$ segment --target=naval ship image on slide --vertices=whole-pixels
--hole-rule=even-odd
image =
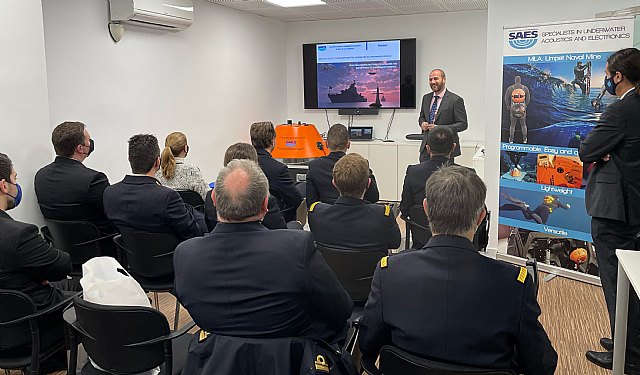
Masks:
[[[331,91],[332,87],[330,85],[328,96],[332,103],[346,103],[365,102],[368,100],[363,96],[357,92],[355,79],[352,84],[346,89],[340,91],[340,93],[332,93]]]

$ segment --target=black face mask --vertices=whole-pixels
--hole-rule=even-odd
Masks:
[[[87,156],[88,156],[93,152],[95,148],[94,144],[94,140],[92,139],[90,139],[89,152],[88,150]]]

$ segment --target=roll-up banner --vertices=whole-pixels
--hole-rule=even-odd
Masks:
[[[604,91],[605,66],[607,58],[617,50],[633,46],[633,17],[564,22],[505,28],[501,101],[502,105],[500,156],[499,237],[507,243],[501,247],[501,252],[521,258],[536,258],[538,262],[594,276],[598,276],[598,263],[591,243],[590,220],[585,207],[585,189],[591,166],[582,163],[578,156],[579,144],[593,128],[606,108],[617,99]]]

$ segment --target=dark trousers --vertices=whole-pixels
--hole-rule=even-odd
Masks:
[[[637,234],[640,230],[640,225],[629,225],[621,221],[592,217],[591,228],[599,269],[599,273],[608,310],[612,334],[615,330],[615,319],[617,284],[618,260],[615,254],[616,249],[639,250]],[[640,364],[640,302],[636,293],[631,286],[629,301],[627,336],[627,363],[633,363]]]

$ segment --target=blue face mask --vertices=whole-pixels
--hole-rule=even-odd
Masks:
[[[618,84],[613,81],[613,78],[615,74],[610,77],[606,77],[605,75],[605,79],[604,82],[606,91],[610,94],[615,96],[616,94],[616,89]]]
[[[20,203],[22,198],[22,190],[21,186],[18,183],[14,184],[10,182],[9,181],[10,184],[15,185],[17,189],[17,193],[16,196],[13,196],[9,194],[6,195],[8,195],[14,199],[14,201],[13,206],[9,208],[9,209],[17,207]]]

